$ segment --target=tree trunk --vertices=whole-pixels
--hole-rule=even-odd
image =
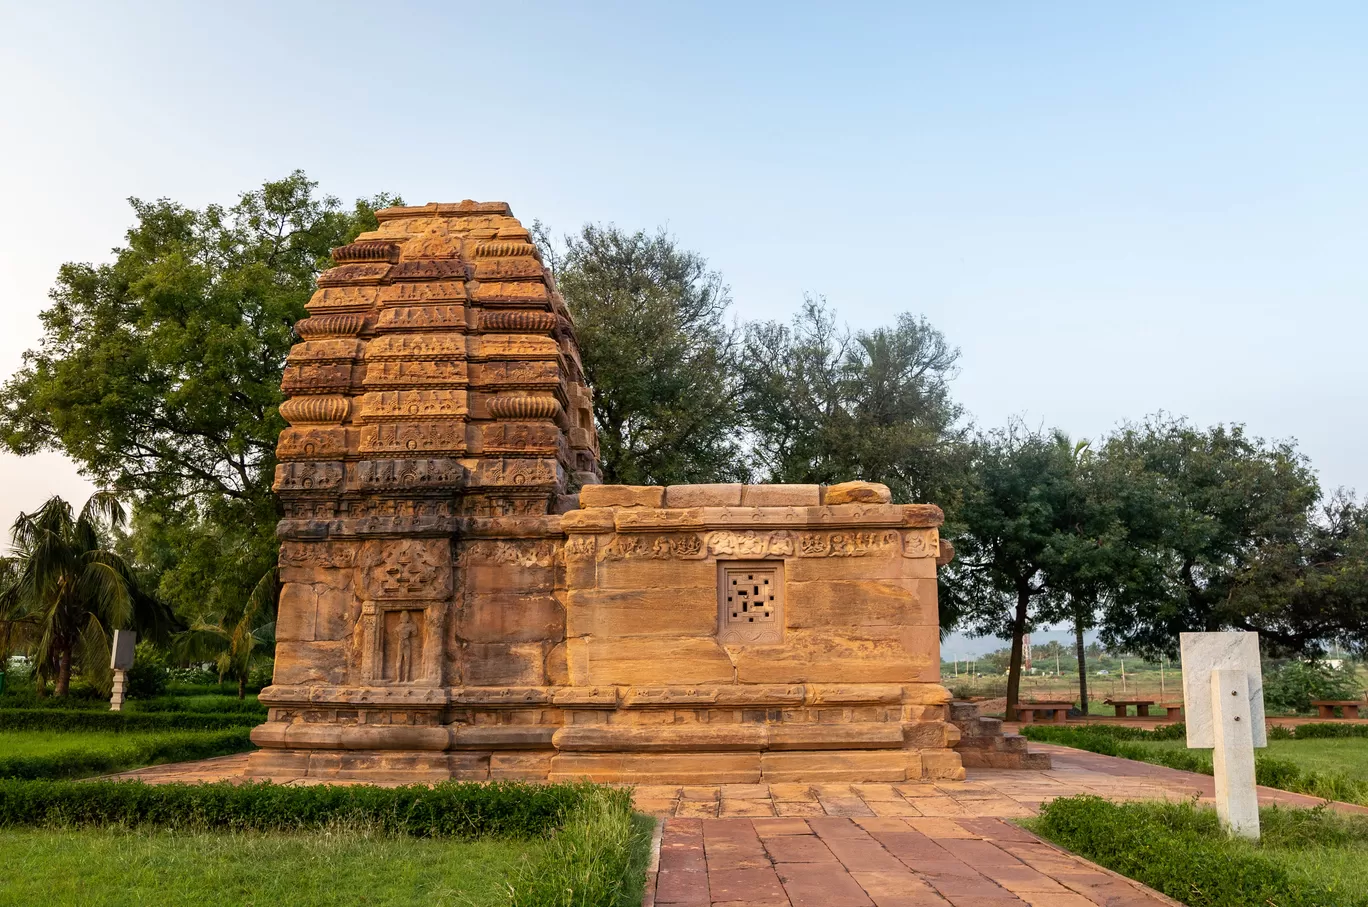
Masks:
[[[59,657],[59,666],[54,695],[59,698],[68,696],[72,669],[72,653],[70,647],[63,649]]]
[[[239,675],[238,682],[238,689],[237,698],[244,701],[245,697],[246,675]]]
[[[1085,717],[1089,714],[1088,695],[1087,690],[1086,657],[1084,639],[1083,621],[1080,615],[1075,613],[1075,637],[1080,696],[1080,706]]]
[[[1016,609],[1012,626],[1012,644],[1007,691],[1006,715],[1008,720],[1016,720],[1016,707],[1019,701],[1020,684],[1023,658],[1023,643],[1031,594],[1026,588],[1019,586]]]

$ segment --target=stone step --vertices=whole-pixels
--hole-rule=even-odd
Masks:
[[[980,717],[977,723],[982,733],[990,735],[997,735],[1002,733],[1001,729],[1003,723],[1002,719],[987,717]]]
[[[952,701],[949,707],[950,721],[957,724],[964,722],[970,722],[979,717],[978,706],[973,703],[962,701]]]
[[[1028,751],[1028,740],[1024,736],[1017,734],[1009,734],[1000,738],[1002,743],[1001,749],[1006,752],[1025,753]]]

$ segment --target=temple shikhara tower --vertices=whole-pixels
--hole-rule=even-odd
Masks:
[[[251,774],[408,780],[510,778],[662,782],[893,781],[964,776],[946,690],[940,685],[936,569],[942,554],[937,506],[891,504],[885,487],[873,484],[633,487],[600,485],[592,411],[572,319],[528,234],[505,204],[467,202],[380,210],[379,229],[334,252],[335,267],[322,274],[286,366],[276,489],[284,505],[275,681],[261,696],[271,718],[254,732]]]

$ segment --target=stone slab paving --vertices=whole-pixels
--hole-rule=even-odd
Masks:
[[[804,818],[672,818],[665,820],[655,884],[645,903],[650,907],[966,907],[1099,907],[1156,907],[1176,902],[1054,847],[1000,818],[828,817]]]

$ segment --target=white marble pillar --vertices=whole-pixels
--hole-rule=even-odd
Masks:
[[[1261,835],[1256,786],[1248,675],[1244,670],[1225,669],[1212,671],[1211,689],[1214,739],[1213,760],[1214,766],[1216,810],[1223,826],[1236,835],[1256,839]]]

